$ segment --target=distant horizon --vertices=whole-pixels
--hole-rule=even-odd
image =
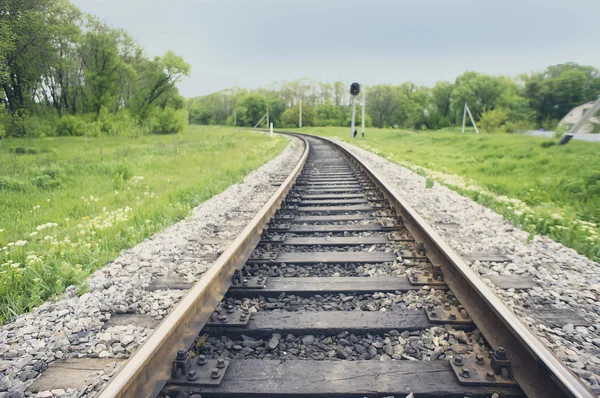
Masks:
[[[174,0],[167,6],[160,0],[72,0],[83,11],[93,14],[113,27],[122,28],[135,38],[150,56],[163,55],[168,49],[184,58],[192,67],[192,75],[178,85],[183,96],[192,97],[205,95],[232,87],[239,87],[251,90],[279,81],[291,81],[300,76],[319,81],[361,82],[366,85],[409,82],[429,86],[440,80],[454,81],[456,77],[469,70],[487,74],[511,76],[543,70],[546,66],[568,62],[600,67],[600,52],[596,39],[600,34],[597,18],[600,13],[600,2],[596,0],[578,0],[568,3],[561,0],[506,0],[500,3],[475,0],[373,0],[369,1],[351,0],[257,0],[250,2],[235,0]]]
[[[465,70],[464,72],[456,76],[452,79],[439,79],[430,84],[421,84],[415,81],[407,80],[396,82],[390,82],[388,81],[371,84],[367,84],[361,81],[355,80],[342,80],[338,79],[330,80],[325,80],[311,79],[305,76],[300,78],[285,80],[280,80],[254,87],[236,86],[232,86],[226,87],[204,94],[187,96],[182,94],[185,98],[199,97],[213,94],[222,91],[235,88],[243,89],[251,91],[286,82],[293,82],[299,80],[307,80],[332,84],[337,81],[341,81],[349,86],[352,82],[357,82],[366,87],[374,85],[400,85],[407,82],[413,83],[419,86],[431,87],[440,81],[446,81],[451,83],[455,82],[456,78],[467,72],[475,72],[485,74],[489,74],[476,70]],[[530,74],[544,71],[547,67],[556,65],[572,63],[576,63],[572,61],[565,61],[551,64],[539,69],[520,73],[516,73],[512,75],[499,73],[500,74],[490,74],[488,75],[503,76],[515,79],[523,73]],[[577,63],[579,65],[586,66],[591,66],[600,70],[600,66]]]

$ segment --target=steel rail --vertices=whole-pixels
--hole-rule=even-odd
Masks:
[[[512,363],[513,377],[528,397],[533,398],[596,398],[595,394],[547,348],[517,316],[509,309],[462,259],[400,195],[380,174],[361,162],[351,153],[340,145],[329,139],[310,135],[328,142],[339,149],[364,171],[382,191],[392,206],[402,218],[405,225],[416,240],[424,242],[427,254],[432,264],[441,266],[447,285],[465,308],[492,348],[505,347]],[[301,136],[297,133],[287,133]]]
[[[180,302],[114,376],[97,397],[101,398],[132,397],[154,397],[158,395],[170,377],[174,358],[178,349],[191,347],[200,331],[229,288],[235,268],[241,268],[255,247],[259,243],[262,231],[274,214],[300,174],[308,157],[310,146],[306,139],[299,137],[304,145],[304,151],[300,160],[286,179],[269,200],[207,272],[200,279]]]

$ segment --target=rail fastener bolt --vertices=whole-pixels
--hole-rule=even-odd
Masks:
[[[200,354],[197,359],[197,364],[202,366],[206,364],[207,362],[206,355],[204,354]]]
[[[483,355],[479,354],[477,354],[476,357],[476,363],[480,365],[483,365],[485,363]]]
[[[468,368],[462,368],[460,375],[465,378],[469,378],[470,376],[470,372]]]
[[[463,356],[461,355],[456,355],[454,358],[454,364],[458,366],[463,366]]]
[[[218,379],[220,377],[219,370],[218,368],[213,368],[211,372],[211,378],[214,379]]]
[[[177,360],[185,360],[187,356],[187,350],[185,349],[179,349],[177,352]]]
[[[224,368],[226,364],[224,359],[221,357],[220,356],[217,360],[217,368]]]
[[[198,375],[196,371],[194,370],[190,370],[188,373],[187,378],[189,381],[193,381],[197,379],[198,377]]]
[[[495,373],[492,371],[488,371],[485,376],[486,379],[490,381],[496,380],[495,379]]]

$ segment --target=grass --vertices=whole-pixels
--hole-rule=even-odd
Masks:
[[[245,175],[271,159],[284,148],[287,142],[284,138],[237,131],[231,128],[190,126],[180,135],[163,136],[82,138],[66,137],[31,140],[4,139],[0,148],[0,324],[60,293],[69,285],[78,285],[83,291],[85,278],[92,272],[118,256],[120,251],[131,247],[158,231],[190,214],[191,209],[234,183],[242,180]]]
[[[351,139],[349,128],[302,128],[303,132],[341,139],[373,152],[447,186],[491,208],[532,234],[547,235],[596,261],[600,260],[600,144],[572,140],[567,146],[556,146],[556,140],[507,133],[489,134],[460,133],[460,128],[416,133],[402,130],[368,128],[364,138]]]

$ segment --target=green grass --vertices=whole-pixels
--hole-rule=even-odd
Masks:
[[[591,143],[572,140],[567,146],[555,145],[557,140],[513,134],[460,133],[460,128],[416,133],[402,130],[368,128],[364,138],[351,139],[349,128],[302,128],[303,132],[341,139],[371,151],[445,185],[495,210],[533,234],[547,235],[596,261],[600,260],[600,179],[600,143]]]
[[[266,135],[237,131],[231,128],[190,126],[180,135],[164,136],[80,138],[68,137],[33,140],[4,139],[0,148],[0,324],[59,293],[72,283],[86,289],[82,283],[91,272],[117,257],[120,251],[135,245],[156,232],[190,214],[191,209],[234,183],[242,180],[245,175],[271,159],[285,147],[287,140],[281,137],[270,138]]]

